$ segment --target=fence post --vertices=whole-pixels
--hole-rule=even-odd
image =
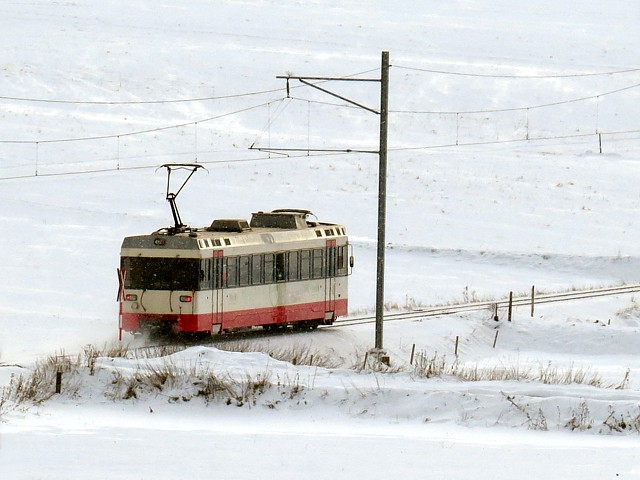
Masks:
[[[60,394],[61,392],[62,376],[62,372],[60,371],[59,370],[56,374],[56,379],[55,392],[56,394]]]
[[[456,336],[455,343],[455,348],[454,352],[456,357],[458,356],[459,336]]]
[[[598,133],[599,141],[599,153],[602,154],[602,134],[600,133]]]
[[[511,290],[509,296],[508,315],[508,321],[511,322],[512,320],[512,315],[513,297],[513,293]]]
[[[499,331],[500,330],[497,330],[494,338],[493,347],[495,349],[498,337]]]
[[[410,365],[414,364],[413,363],[415,351],[416,344],[414,343],[412,347],[410,358]]]
[[[535,296],[535,286],[532,286],[531,291],[531,312],[530,316],[533,317],[534,315]]]

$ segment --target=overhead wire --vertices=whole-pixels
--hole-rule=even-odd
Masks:
[[[32,97],[22,97],[16,96],[0,95],[0,100],[40,103],[67,104],[74,105],[130,105],[163,104],[188,103],[238,98],[268,94],[281,91],[282,87],[276,89],[272,89],[224,95],[177,99],[139,100],[84,100],[62,99],[52,99]],[[376,71],[377,69],[368,70],[342,76],[341,78],[350,78]],[[305,85],[297,85],[290,88],[303,88]]]
[[[288,96],[229,112],[194,121],[118,134],[103,135],[45,140],[0,140],[3,144],[41,144],[110,139],[145,134],[194,125],[249,111],[279,102],[276,112],[278,116],[290,101],[302,101],[317,104],[353,108],[349,105],[318,101]],[[472,110],[464,112],[444,111],[389,110],[392,113],[427,114],[464,114],[501,112],[536,109],[595,99],[640,87],[640,83],[594,95],[529,106],[479,110]],[[190,102],[239,97],[276,92],[283,89],[274,89],[255,92],[215,97],[204,97],[191,99],[111,102],[107,101],[79,101],[32,99],[0,96],[0,99],[31,101],[41,101],[49,103],[96,104],[106,105],[125,104],[123,105]],[[504,144],[518,142],[545,141],[593,136],[593,133],[488,141],[467,142],[462,143],[390,148],[389,151],[402,151]],[[47,173],[38,172],[37,163],[35,173],[10,177],[0,177],[0,180],[52,176],[77,175],[149,168],[155,168],[155,166],[120,166],[118,153],[118,166],[113,168]],[[640,71],[640,68],[608,72],[547,76],[509,76],[509,78],[562,78],[583,76],[608,75]],[[308,152],[298,155],[288,154],[280,158],[316,157],[321,156],[363,153],[356,150],[343,150],[334,152],[312,153]],[[215,163],[228,163],[273,160],[273,156],[230,160],[197,162],[202,164]],[[616,135],[628,133],[640,133],[640,129],[615,132],[596,132],[595,135]],[[373,69],[349,75],[345,78],[369,73],[378,69]],[[465,76],[485,76],[503,79],[503,76],[465,74]],[[258,136],[276,120],[269,117],[267,125]],[[460,74],[460,72],[433,71],[432,73]],[[413,68],[393,65],[397,68],[411,69]],[[432,72],[428,69],[412,69],[422,71]],[[306,85],[299,85],[292,88],[301,88]]]
[[[53,177],[74,176],[90,174],[109,173],[124,171],[128,171],[150,169],[158,169],[158,164],[152,165],[121,166],[104,168],[99,168],[60,172],[36,172],[28,174],[11,176],[0,177],[0,181],[14,180],[45,177]],[[338,156],[355,152],[342,152],[327,152],[307,154],[286,155],[281,157],[274,157],[268,156],[222,160],[198,161],[197,163],[203,165],[243,163],[266,161],[315,157]]]
[[[495,113],[531,110],[551,107],[597,99],[640,87],[640,83],[636,83],[621,88],[592,95],[581,97],[540,104],[534,104],[526,106],[478,109],[474,110],[459,111],[449,110],[414,110],[390,109],[389,113],[411,114],[448,115]],[[333,102],[313,100],[300,97],[289,96],[292,100],[306,102],[314,104],[344,108],[349,108],[356,109],[358,108],[351,105]]]
[[[606,96],[611,95],[640,87],[640,82],[632,85],[627,86],[617,89],[593,95],[547,103],[516,107],[510,107],[491,109],[483,109],[463,111],[431,111],[409,110],[390,110],[391,113],[420,114],[435,114],[444,115],[467,114],[493,113],[530,110],[550,107],[579,102],[597,99]]]
[[[471,72],[460,72],[432,69],[412,67],[405,66],[394,64],[393,67],[400,69],[446,75],[471,77],[484,78],[522,79],[545,79],[568,78],[573,78],[599,76],[604,76],[621,74],[639,72],[640,68],[633,68],[621,70],[602,72],[593,72],[566,74],[528,75],[504,74],[486,74]]]
[[[9,96],[4,96],[0,95],[0,100],[5,100],[26,102],[39,103],[67,104],[76,105],[133,105],[156,104],[165,104],[184,103],[210,101],[261,95],[278,92],[282,90],[281,88],[274,89],[226,95],[190,98],[182,99],[148,100],[113,101],[105,100],[76,100],[54,99],[36,98]]]
[[[480,141],[470,142],[460,142],[445,144],[409,147],[402,147],[390,148],[389,151],[400,151],[423,150],[458,147],[480,146],[487,145],[495,145],[515,143],[526,143],[539,141],[560,140],[564,140],[574,138],[583,138],[601,135],[605,136],[612,135],[622,135],[634,133],[640,133],[640,129],[635,130],[631,130],[589,133],[538,137],[522,138],[499,140]]]
[[[602,135],[613,136],[640,133],[640,129],[629,130],[552,136],[498,140],[467,142],[407,147],[388,148],[391,152],[429,150],[466,147],[520,143],[541,142],[555,140],[562,140],[584,138]],[[371,151],[349,150],[342,150],[338,151],[304,152],[297,154],[286,154],[280,157],[265,156],[261,157],[253,157],[223,160],[198,161],[197,163],[205,165],[242,163],[317,157],[341,156],[375,152]],[[122,166],[59,172],[37,172],[21,175],[0,177],[0,181],[45,177],[75,176],[89,174],[109,173],[121,171],[129,171],[147,169],[156,169],[157,165],[148,165]]]
[[[204,123],[245,112],[269,105],[283,99],[278,99],[243,108],[241,109],[193,121],[148,129],[116,134],[98,135],[82,137],[52,139],[46,140],[4,140],[0,139],[0,144],[43,144],[60,143],[82,141],[98,140],[118,138],[146,134],[172,129],[195,125],[200,123]]]

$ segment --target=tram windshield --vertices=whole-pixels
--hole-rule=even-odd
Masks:
[[[126,272],[124,284],[125,288],[147,290],[197,290],[200,271],[200,259],[141,257],[122,257],[121,268]]]

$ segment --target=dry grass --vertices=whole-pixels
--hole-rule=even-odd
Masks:
[[[212,403],[231,405],[239,407],[261,405],[268,408],[276,408],[283,402],[306,402],[305,387],[300,385],[298,373],[293,378],[276,376],[267,368],[259,373],[233,377],[228,373],[216,371],[200,364],[177,365],[171,354],[183,350],[184,346],[174,345],[135,349],[119,345],[105,346],[100,349],[90,346],[77,356],[59,354],[50,356],[36,363],[29,373],[12,377],[8,386],[0,390],[0,416],[20,406],[25,408],[45,402],[54,395],[57,372],[64,374],[63,394],[67,397],[78,395],[84,390],[99,393],[114,401],[127,401],[134,402],[150,398],[164,398],[168,403],[187,402],[197,399],[208,405]],[[582,384],[602,388],[625,389],[629,382],[629,370],[618,384],[605,385],[597,373],[570,365],[564,368],[541,365],[537,367],[460,365],[458,361],[448,362],[444,355],[418,353],[411,367],[385,365],[369,354],[355,352],[351,357],[355,371],[371,371],[383,374],[407,372],[417,378],[450,377],[469,382],[523,381],[557,385]],[[619,413],[612,410],[606,419],[593,419],[588,402],[584,401],[565,413],[557,428],[582,431],[598,427],[609,432],[640,432],[640,410],[636,413]],[[226,351],[243,352],[261,352],[295,365],[310,365],[332,368],[339,363],[326,354],[320,354],[304,344],[285,348],[255,345],[247,341],[227,342],[222,346]],[[530,405],[515,397],[503,394],[510,405],[521,413],[525,425],[530,429],[545,430],[549,428],[544,410],[535,403]],[[96,365],[97,358],[125,358],[138,360],[136,370],[109,370],[103,360]],[[102,390],[96,390],[97,385],[102,385]]]
[[[588,369],[577,369],[572,365],[563,369],[549,365],[541,366],[537,369],[528,367],[524,368],[518,365],[482,367],[478,365],[460,365],[457,360],[452,363],[446,362],[446,357],[438,355],[437,352],[430,356],[420,352],[416,357],[411,373],[418,378],[428,378],[446,376],[452,376],[461,380],[474,382],[483,381],[515,381],[538,382],[550,385],[567,385],[572,384],[589,385],[600,388],[625,389],[629,381],[629,369],[621,382],[609,385],[604,384],[599,374],[592,372]]]

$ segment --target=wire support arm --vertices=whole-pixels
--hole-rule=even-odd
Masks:
[[[381,113],[376,110],[354,101],[347,98],[341,95],[335,93],[327,89],[320,87],[317,85],[307,81],[301,78],[298,78],[299,81],[304,84],[311,87],[344,101],[348,103],[378,115]]]
[[[375,154],[379,154],[379,151],[375,150],[346,149],[326,149],[294,148],[276,148],[260,147],[256,147],[252,145],[249,149],[264,152],[273,153],[277,154],[281,152],[296,152],[319,153],[358,153]]]

